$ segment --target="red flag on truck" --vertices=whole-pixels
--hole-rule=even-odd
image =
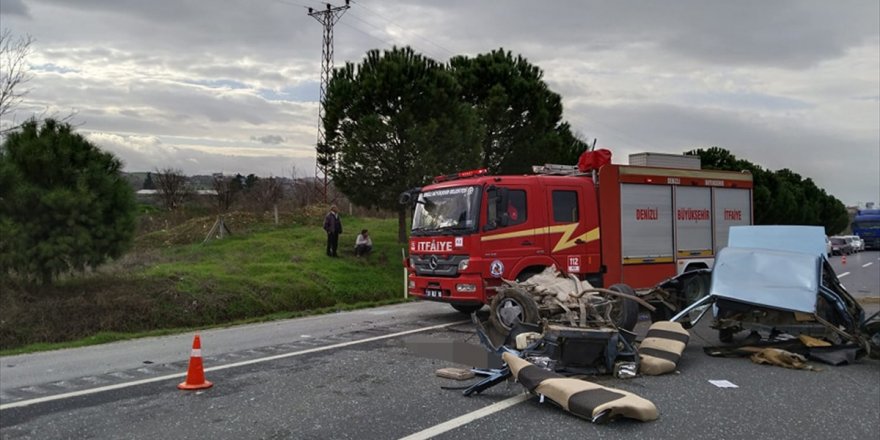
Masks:
[[[585,151],[580,157],[578,161],[578,170],[584,173],[599,169],[603,166],[611,163],[611,158],[612,154],[610,150],[606,149],[598,149],[593,151]]]

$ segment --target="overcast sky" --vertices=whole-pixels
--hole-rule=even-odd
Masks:
[[[355,0],[335,28],[335,64],[361,60],[368,49],[407,45],[441,62],[459,54],[474,55],[502,47],[540,66],[551,89],[563,96],[564,117],[579,135],[613,151],[615,162],[625,163],[630,153],[647,151],[677,153],[716,145],[769,169],[789,168],[812,180],[848,205],[880,200],[880,1],[758,1],[617,1]],[[19,121],[39,111],[63,115],[75,112],[74,122],[94,143],[121,156],[127,171],[147,171],[171,166],[191,174],[230,173],[289,176],[294,167],[300,176],[313,175],[320,74],[322,28],[305,7],[326,8],[326,3],[303,0],[1,0],[0,25],[18,35],[30,35],[36,40],[29,61],[34,76],[30,93],[15,117]]]

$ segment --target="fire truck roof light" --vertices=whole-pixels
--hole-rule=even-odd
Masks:
[[[484,175],[488,174],[488,168],[480,168],[482,169],[469,170],[451,174],[436,176],[433,181],[433,183],[437,183],[464,178],[475,177]]]

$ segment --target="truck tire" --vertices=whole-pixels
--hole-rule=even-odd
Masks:
[[[496,329],[506,335],[519,323],[537,324],[540,318],[538,307],[536,302],[531,295],[522,289],[511,287],[506,287],[497,293],[492,299],[490,306],[490,313],[489,320]]]
[[[683,283],[681,290],[681,292],[683,303],[682,307],[687,307],[708,294],[710,281],[709,277],[704,274],[699,274],[686,279]]]
[[[464,314],[469,315],[481,309],[483,305],[481,304],[472,304],[456,303],[452,303],[451,306],[457,311]]]
[[[614,323],[617,327],[628,331],[632,331],[638,322],[639,306],[637,302],[626,298],[616,297],[616,302],[611,312],[611,316]],[[609,290],[613,290],[622,293],[636,296],[635,292],[629,285],[620,283],[610,286]]]

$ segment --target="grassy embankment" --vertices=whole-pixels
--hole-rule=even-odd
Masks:
[[[319,224],[322,213],[317,213],[303,218],[283,218],[280,227],[274,226],[269,216],[235,213],[226,217],[234,235],[225,239],[201,243],[214,221],[213,217],[195,218],[177,227],[140,236],[127,255],[93,273],[68,277],[49,287],[35,287],[8,280],[0,280],[0,355],[92,344],[229,324],[285,318],[403,301],[401,245],[396,242],[396,220],[343,217],[346,231],[340,238],[340,258],[332,259],[325,255],[326,237]],[[353,256],[354,237],[363,228],[370,229],[375,251],[365,259]]]

